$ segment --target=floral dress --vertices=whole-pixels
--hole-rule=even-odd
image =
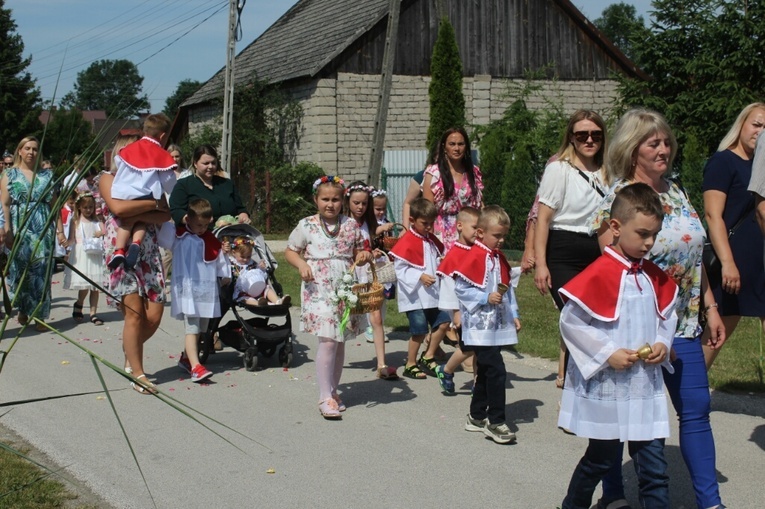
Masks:
[[[318,214],[301,220],[289,236],[288,249],[302,254],[312,271],[313,281],[309,282],[303,281],[301,290],[302,312],[301,331],[342,342],[359,334],[359,315],[352,315],[342,335],[340,331],[340,322],[346,305],[342,302],[334,304],[329,295],[337,286],[338,280],[348,272],[353,262],[354,250],[363,249],[364,240],[360,229],[354,219],[344,216],[339,216],[339,231],[336,237],[330,237],[323,229]]]
[[[692,339],[697,337],[702,330],[698,320],[700,305],[703,245],[706,239],[706,234],[701,221],[683,189],[671,180],[665,179],[669,187],[667,192],[659,194],[665,213],[661,230],[658,235],[648,258],[673,278],[679,289],[676,307],[678,318],[676,337]],[[593,232],[598,231],[602,224],[609,220],[611,206],[617,191],[632,182],[625,180],[618,180],[613,186],[596,211],[590,225]]]
[[[141,243],[138,259],[132,270],[126,270],[122,265],[108,273],[106,286],[112,295],[120,300],[126,295],[138,293],[141,298],[145,298],[152,302],[161,303],[165,301],[165,283],[159,246],[157,241],[158,227],[152,224],[146,224],[146,235]],[[111,259],[115,249],[118,226],[117,218],[111,214],[105,202],[99,195],[96,199],[96,214],[103,214],[106,231],[104,260]],[[107,296],[107,302],[111,304],[119,304]],[[96,188],[102,174],[108,172],[104,172],[97,177],[95,184]]]
[[[51,211],[50,203],[53,195],[52,174],[51,170],[38,170],[31,184],[18,168],[12,168],[6,171],[10,204],[10,222],[14,236],[14,243],[18,248],[9,265],[7,279],[11,297],[20,313],[32,316],[36,307],[40,304],[40,310],[34,316],[44,319],[49,318],[51,303],[51,276],[54,241],[55,221],[47,224]]]
[[[434,231],[444,245],[446,254],[457,240],[458,236],[456,225],[458,212],[464,207],[473,207],[480,210],[482,203],[482,194],[483,186],[481,173],[478,166],[473,166],[477,194],[473,195],[468,179],[463,176],[461,183],[455,186],[452,196],[446,201],[444,194],[443,182],[440,175],[440,171],[438,165],[431,165],[426,168],[425,173],[431,175],[431,190],[434,196],[434,202],[438,210],[438,215],[434,224]]]

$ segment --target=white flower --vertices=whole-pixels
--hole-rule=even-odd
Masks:
[[[354,294],[351,294],[348,298],[349,303],[352,305],[356,305],[358,301],[358,297]]]
[[[345,274],[342,279],[342,280],[344,283],[349,284],[353,282],[353,278],[352,278],[351,274]]]
[[[338,298],[345,299],[347,296],[347,291],[343,288],[342,288],[337,291]]]

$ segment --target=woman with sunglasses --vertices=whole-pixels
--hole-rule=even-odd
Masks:
[[[596,210],[604,195],[603,185],[604,173],[602,169],[605,146],[605,122],[596,112],[588,110],[577,110],[569,120],[561,146],[551,163],[546,167],[538,190],[539,206],[534,242],[535,262],[535,285],[543,296],[549,291],[558,309],[564,307],[557,290],[600,256],[597,237],[589,233],[589,219]],[[565,350],[562,341],[556,386],[563,388],[565,373]]]

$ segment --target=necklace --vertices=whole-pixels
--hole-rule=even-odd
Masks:
[[[331,231],[329,228],[323,217],[319,215],[321,227],[325,235],[330,238],[336,238],[340,231],[340,223],[339,219],[335,224],[333,229]]]

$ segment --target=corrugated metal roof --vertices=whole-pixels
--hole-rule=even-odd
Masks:
[[[389,0],[300,0],[257,39],[237,55],[235,65],[235,82],[239,84],[257,77],[272,83],[303,77],[312,77],[387,14]],[[202,103],[222,95],[224,80],[224,68],[217,73],[192,96],[184,102],[183,106]]]

